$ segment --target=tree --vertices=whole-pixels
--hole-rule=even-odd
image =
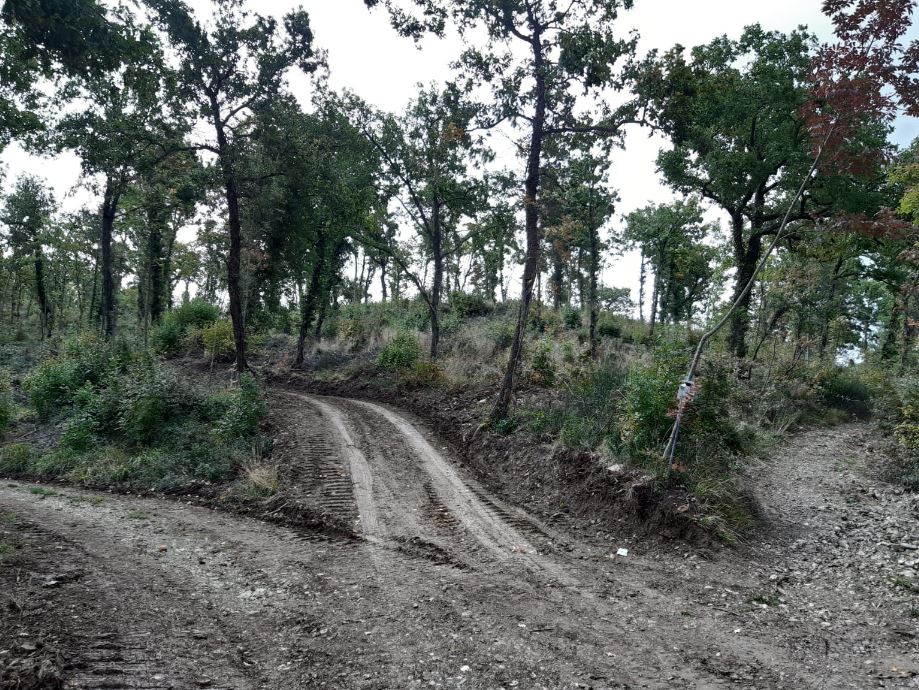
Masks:
[[[605,160],[589,154],[572,155],[563,154],[558,166],[557,188],[561,225],[568,228],[568,243],[570,248],[578,250],[578,262],[575,268],[579,282],[583,284],[583,273],[587,273],[586,290],[581,290],[581,303],[588,308],[588,331],[591,356],[596,357],[598,343],[596,330],[599,310],[599,277],[602,266],[601,253],[609,245],[601,239],[601,230],[614,211],[618,196],[608,185],[605,179]],[[557,273],[554,282],[559,285],[561,277]]]
[[[488,47],[467,46],[457,64],[462,76],[461,87],[467,92],[490,86],[494,100],[479,118],[485,126],[505,120],[525,126],[526,139],[520,148],[527,165],[523,188],[526,246],[520,305],[508,363],[491,415],[492,420],[504,419],[510,411],[516,377],[521,361],[528,314],[539,264],[541,193],[544,144],[547,138],[566,137],[573,141],[591,136],[603,136],[610,142],[621,136],[623,125],[640,121],[639,105],[631,99],[616,109],[580,107],[595,101],[590,98],[608,89],[621,91],[631,82],[636,36],[618,38],[612,29],[621,8],[630,9],[632,0],[509,0],[498,3],[488,0],[412,0],[417,14],[403,10],[396,0],[382,0],[399,32],[417,39],[427,31],[442,36],[448,24],[464,37],[485,36]],[[381,0],[364,0],[370,8],[379,4]]]
[[[374,178],[379,175],[379,166],[371,145],[349,119],[341,103],[324,93],[316,99],[316,113],[304,114],[295,102],[282,101],[259,113],[253,158],[270,162],[255,164],[263,170],[271,165],[277,172],[249,204],[248,217],[254,233],[254,244],[262,258],[253,278],[253,292],[260,292],[268,311],[277,312],[283,283],[295,285],[290,294],[300,306],[299,333],[295,365],[303,364],[306,345],[322,304],[326,302],[335,276],[342,268],[342,248],[349,238],[362,236],[371,224],[379,200]]]
[[[241,168],[242,149],[251,135],[246,123],[252,113],[266,107],[281,96],[286,72],[296,66],[306,72],[313,72],[318,66],[312,43],[313,39],[306,12],[301,9],[285,14],[283,32],[275,19],[252,14],[242,9],[242,0],[218,0],[212,26],[207,27],[193,19],[191,11],[182,0],[147,0],[160,26],[170,40],[179,60],[177,72],[179,84],[193,114],[207,122],[212,129],[213,136],[209,141],[196,143],[196,147],[216,156],[225,200],[229,241],[226,265],[230,315],[233,327],[237,372],[247,369],[245,321],[241,283],[242,240],[241,187],[246,181]]]
[[[648,206],[634,211],[627,216],[623,239],[634,246],[639,246],[653,273],[649,331],[653,334],[658,318],[675,322],[691,319],[694,305],[702,296],[712,274],[710,266],[715,250],[702,244],[711,229],[703,221],[703,212],[697,200],[691,200]]]
[[[672,148],[660,153],[657,164],[667,182],[679,191],[704,197],[725,211],[730,219],[730,234],[736,272],[733,298],[737,300],[750,280],[762,254],[764,239],[777,233],[788,197],[794,192],[811,162],[808,134],[800,113],[808,97],[806,84],[814,38],[800,30],[787,34],[764,31],[758,26],[750,26],[736,42],[724,36],[692,50],[688,61],[680,45],[660,58],[640,84],[653,104],[656,122],[671,138]],[[745,355],[750,302],[748,293],[740,302],[730,323],[729,346],[739,358]],[[812,195],[804,195],[788,222],[811,218]]]
[[[123,197],[132,181],[143,171],[149,172],[180,146],[183,133],[182,124],[173,117],[169,107],[168,78],[155,38],[146,29],[137,29],[132,52],[119,70],[98,75],[93,71],[72,82],[68,91],[80,103],[85,105],[84,109],[66,114],[54,129],[52,143],[58,149],[72,149],[80,156],[84,175],[94,180],[101,178],[100,230],[102,290],[101,295],[103,332],[109,338],[115,333],[116,312],[113,243],[114,228]],[[125,31],[132,32],[133,21],[126,15],[122,21]]]
[[[33,85],[39,78],[52,79],[62,76],[77,77],[100,76],[115,70],[134,48],[132,38],[102,4],[94,0],[4,0],[0,13],[0,150],[13,138],[28,137],[40,133],[46,125],[41,114],[48,102]]]
[[[199,203],[204,200],[203,190],[207,183],[206,171],[192,152],[179,150],[158,161],[155,165],[146,165],[140,169],[125,192],[125,203],[134,219],[135,233],[133,239],[138,251],[136,271],[138,278],[138,311],[146,333],[147,325],[159,323],[166,309],[172,306],[174,285],[172,265],[179,229],[193,217]],[[176,148],[182,148],[177,141]]]
[[[53,324],[53,314],[46,272],[46,262],[44,251],[45,238],[44,234],[55,206],[53,198],[39,178],[24,176],[19,178],[14,189],[6,198],[0,216],[0,220],[8,229],[8,238],[14,260],[29,260],[33,268],[33,289],[39,312],[41,338],[51,335]]]
[[[428,307],[431,326],[430,356],[433,361],[437,358],[440,338],[440,308],[443,292],[446,259],[460,251],[468,237],[459,237],[456,232],[461,218],[473,212],[477,186],[468,173],[469,160],[476,152],[475,143],[467,131],[472,112],[471,106],[462,102],[454,85],[442,90],[420,88],[418,97],[411,103],[402,117],[373,115],[364,108],[359,125],[379,156],[384,173],[382,184],[393,190],[390,204],[397,219],[412,229],[421,242],[421,253],[430,257],[433,267],[430,284],[426,285],[422,271],[413,270],[407,257],[391,235],[390,242],[375,241],[373,237],[364,237],[364,242],[390,256],[414,284]]]

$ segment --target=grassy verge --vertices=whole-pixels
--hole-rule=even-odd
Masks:
[[[39,423],[63,431],[58,442],[48,449],[22,442],[8,443],[0,449],[0,473],[9,476],[62,480],[89,486],[118,486],[166,491],[186,491],[235,476],[244,463],[256,461],[270,446],[258,439],[258,426],[266,408],[258,384],[250,375],[242,376],[237,385],[215,392],[204,390],[147,353],[130,351],[126,346],[106,343],[90,335],[81,335],[64,342],[59,352],[38,364],[22,382],[22,390]]]

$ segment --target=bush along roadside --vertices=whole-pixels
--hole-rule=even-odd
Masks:
[[[244,463],[253,461],[254,449],[267,448],[257,435],[266,408],[258,383],[249,375],[243,375],[233,388],[210,393],[194,386],[180,374],[145,352],[133,352],[125,345],[107,343],[92,335],[80,335],[66,342],[58,354],[41,362],[23,381],[23,388],[40,421],[61,427],[64,433],[54,448],[45,451],[16,442],[0,449],[0,474],[27,478],[65,480],[90,486],[110,486],[167,491],[190,491],[199,486],[232,478]]]
[[[662,342],[652,352],[649,358],[626,367],[612,359],[578,369],[577,376],[565,376],[561,392],[546,405],[521,409],[495,431],[506,433],[516,430],[537,435],[572,449],[598,453],[603,464],[639,470],[647,477],[650,504],[669,496],[675,506],[692,504],[679,519],[690,519],[729,542],[739,540],[753,528],[755,509],[743,485],[744,460],[758,448],[758,438],[730,414],[733,396],[730,377],[718,359],[708,362],[698,378],[692,405],[687,409],[672,471],[662,456],[674,419],[676,402],[673,394],[687,366],[688,351],[684,344]],[[534,356],[534,371],[544,368]]]

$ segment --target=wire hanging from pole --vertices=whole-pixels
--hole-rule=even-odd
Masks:
[[[703,334],[696,348],[686,376],[679,386],[677,392],[678,407],[675,419],[663,457],[667,461],[668,471],[672,471],[674,457],[684,411],[689,402],[685,393],[693,389],[695,376],[702,353],[707,342],[725,325],[744,299],[748,295],[775,248],[782,238],[792,211],[812,178],[836,123],[835,118],[825,136],[804,179],[790,202],[777,232],[744,288],[721,319],[711,328]]]

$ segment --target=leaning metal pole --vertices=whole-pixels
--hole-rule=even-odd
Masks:
[[[726,323],[752,289],[758,277],[778,243],[782,238],[792,211],[812,178],[834,126],[835,121],[828,130],[825,138],[818,150],[807,174],[789,204],[780,226],[773,240],[745,286],[731,306],[718,322],[702,335],[696,348],[686,376],[679,386],[677,393],[678,407],[674,423],[663,456],[667,461],[668,471],[672,470],[674,457],[684,411],[688,404],[697,368],[706,344]]]

